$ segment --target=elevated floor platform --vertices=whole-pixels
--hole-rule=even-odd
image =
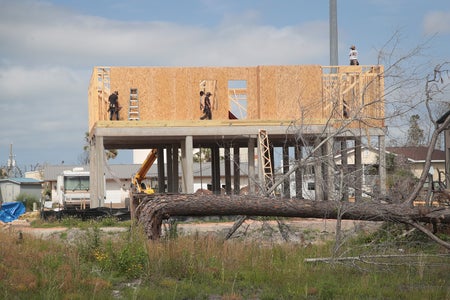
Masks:
[[[258,133],[261,129],[267,132],[272,147],[278,147],[299,149],[303,147],[315,145],[320,147],[323,158],[332,153],[333,142],[338,141],[356,140],[356,144],[360,143],[362,137],[369,137],[378,138],[380,143],[384,143],[384,130],[380,128],[367,128],[362,132],[360,128],[333,129],[330,125],[298,124],[294,121],[266,120],[253,121],[245,120],[198,120],[193,121],[98,121],[90,132],[91,148],[91,185],[92,189],[91,202],[92,207],[103,206],[104,192],[103,178],[98,174],[103,174],[105,161],[104,154],[104,149],[150,149],[157,148],[160,155],[167,152],[167,157],[158,156],[158,168],[159,186],[167,186],[167,190],[162,190],[158,192],[181,192],[177,189],[179,185],[178,163],[182,163],[182,193],[193,193],[193,175],[192,171],[193,153],[193,148],[210,148],[212,157],[212,179],[213,191],[217,193],[221,190],[220,179],[221,173],[225,172],[226,185],[231,185],[230,168],[234,168],[235,177],[241,172],[247,172],[250,191],[254,191],[259,181],[260,176],[257,171],[257,165],[255,161],[257,154],[254,149],[258,147]],[[316,193],[316,197],[325,200],[330,197],[334,189],[333,168],[333,155],[329,155],[327,159],[322,159],[322,167],[316,167],[316,180],[322,181],[323,193]],[[234,159],[239,159],[239,149],[243,148],[247,151],[249,165],[248,170],[239,170],[234,166],[239,165],[239,161],[229,161],[229,157],[225,157],[226,164],[225,170],[220,170],[220,160],[219,151],[222,147],[228,155],[232,151]],[[284,159],[294,160],[299,157],[287,157],[292,151],[283,150]],[[380,186],[382,191],[386,175],[379,174],[382,179]],[[380,157],[384,159],[384,151],[380,151]],[[167,170],[164,170],[164,161],[167,161]],[[177,155],[181,149],[181,160]],[[238,178],[234,178],[234,183],[237,184]]]
[[[129,121],[98,121],[91,135],[103,138],[103,145],[105,149],[147,149],[174,143],[179,143],[184,140],[186,136],[192,136],[194,149],[202,145],[229,143],[245,148],[248,144],[248,139],[257,137],[259,130],[265,129],[270,137],[270,142],[277,146],[286,144],[293,146],[299,143],[299,137],[306,138],[315,138],[321,135],[333,135],[337,138],[350,138],[365,135],[376,136],[385,135],[382,128],[369,128],[363,132],[359,129],[347,129],[341,132],[332,130],[324,125],[299,125],[292,121],[222,121],[206,120],[208,121],[170,121],[166,122],[156,121],[137,122]]]

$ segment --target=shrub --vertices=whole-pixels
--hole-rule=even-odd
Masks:
[[[32,211],[33,209],[33,203],[37,203],[37,207],[39,208],[40,204],[39,199],[36,195],[32,195],[27,193],[21,193],[16,197],[15,201],[23,203],[26,209],[26,211]]]

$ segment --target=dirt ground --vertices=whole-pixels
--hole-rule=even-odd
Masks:
[[[269,221],[263,221],[251,219],[246,220],[231,237],[231,239],[237,239],[254,240],[271,244],[275,243],[292,242],[306,245],[320,243],[334,238],[336,233],[336,220],[328,219],[315,219],[311,218],[305,219],[295,218],[297,219],[286,219],[279,222],[273,220]],[[0,224],[0,230],[6,230],[20,232],[44,239],[57,239],[63,237],[67,240],[67,238],[75,238],[80,233],[81,229],[68,229],[64,227],[40,228],[34,228],[30,226],[31,221],[37,216],[28,214],[12,222]],[[221,238],[225,238],[235,222],[192,222],[177,222],[175,226],[178,236],[195,235],[213,235]],[[363,232],[371,232],[376,230],[381,224],[381,222],[342,220],[341,227],[343,233],[348,236]],[[128,228],[122,227],[102,227],[101,232],[110,235],[123,232],[128,230]],[[162,235],[165,235],[170,229],[170,223],[164,223]]]
[[[303,219],[293,219],[281,220],[280,222],[274,221],[246,220],[232,236],[231,239],[241,239],[262,241],[270,243],[278,243],[289,242],[305,244],[318,243],[334,238],[336,233],[336,220],[326,219],[317,219],[313,218]],[[228,234],[234,223],[232,222],[210,222],[206,223],[191,223],[178,225],[177,232],[182,235],[197,234],[203,234],[216,235],[223,238]],[[341,224],[342,231],[347,235],[352,235],[363,232],[371,232],[376,230],[382,224],[378,222],[343,220]]]

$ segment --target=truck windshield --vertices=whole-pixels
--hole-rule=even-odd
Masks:
[[[64,178],[64,186],[65,190],[73,190],[71,191],[80,190],[85,190],[85,191],[89,190],[89,176],[67,176],[65,177]]]

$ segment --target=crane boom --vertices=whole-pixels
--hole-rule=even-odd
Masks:
[[[138,192],[141,193],[152,194],[155,192],[154,191],[151,187],[147,187],[143,181],[146,177],[146,175],[149,170],[153,164],[157,157],[157,149],[152,149],[149,153],[141,166],[132,179],[132,183],[135,187]]]

